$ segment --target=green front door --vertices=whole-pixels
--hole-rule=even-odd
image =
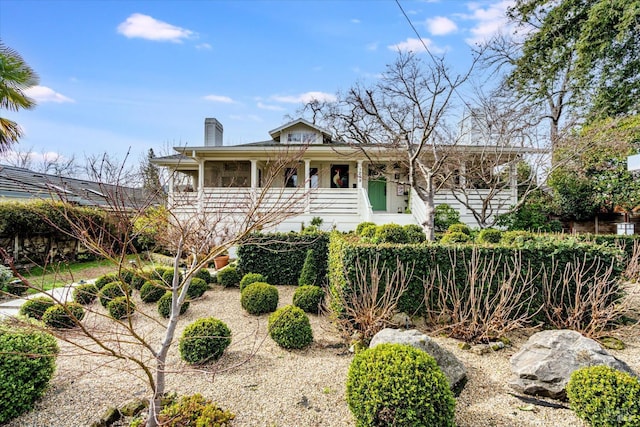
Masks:
[[[379,178],[377,179],[368,181],[368,193],[370,202],[372,206],[372,211],[386,211],[386,180],[383,178]]]

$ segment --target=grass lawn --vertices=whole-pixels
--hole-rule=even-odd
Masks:
[[[41,290],[49,290],[53,288],[67,285],[82,280],[94,279],[104,274],[117,271],[117,267],[112,261],[106,260],[86,261],[88,262],[66,263],[62,262],[48,265],[46,268],[38,267],[34,267],[23,273],[23,276],[30,281],[31,285],[37,289],[29,289],[28,293],[35,293]]]

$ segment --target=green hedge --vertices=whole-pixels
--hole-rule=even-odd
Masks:
[[[77,223],[81,221],[93,222],[102,225],[107,222],[106,212],[92,208],[69,206],[60,202],[42,201],[35,201],[31,202],[0,202],[0,235],[63,235],[65,231],[70,233],[71,229],[67,216]]]
[[[336,296],[341,286],[343,295],[349,295],[349,283],[355,283],[356,277],[355,264],[379,257],[379,268],[387,268],[395,270],[397,259],[410,268],[413,264],[413,276],[409,281],[407,290],[400,299],[398,309],[409,314],[423,312],[425,308],[423,279],[429,277],[431,272],[438,268],[442,277],[453,277],[463,297],[465,292],[464,285],[467,281],[467,270],[465,260],[470,260],[475,249],[479,262],[488,264],[491,259],[512,263],[514,259],[520,257],[523,268],[530,267],[534,274],[544,270],[551,271],[551,267],[554,262],[558,263],[553,280],[559,280],[565,265],[577,261],[589,263],[599,258],[607,266],[613,264],[612,286],[617,286],[619,278],[624,268],[624,256],[621,250],[611,246],[577,241],[570,239],[565,241],[555,238],[540,238],[517,245],[505,246],[475,246],[471,244],[445,245],[431,243],[415,245],[376,245],[360,243],[357,237],[332,233],[329,248],[329,269],[330,295]],[[542,304],[542,280],[538,275],[528,296],[534,293],[530,313],[537,311]],[[502,280],[502,268],[498,268],[491,287],[496,289]],[[339,314],[342,310],[336,298],[332,298],[330,307]],[[543,315],[540,311],[534,320],[544,321]],[[441,287],[436,282],[435,289]],[[593,269],[587,274],[594,274]]]
[[[316,268],[321,283],[327,275],[327,258],[329,237],[327,233],[320,232],[306,234],[288,233],[256,234],[249,237],[248,242],[238,247],[238,268],[243,274],[250,273],[260,273],[265,277],[267,282],[276,285],[297,285],[305,260],[308,249],[313,250]]]

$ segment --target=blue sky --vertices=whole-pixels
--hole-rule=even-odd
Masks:
[[[28,92],[39,104],[34,110],[1,114],[19,122],[26,134],[16,149],[80,157],[104,153],[123,158],[128,149],[136,160],[149,149],[181,145],[203,145],[204,117],[216,117],[224,126],[224,144],[238,144],[268,139],[268,131],[282,125],[286,114],[294,115],[303,102],[312,98],[329,99],[338,91],[348,89],[354,82],[375,79],[395,57],[398,49],[424,50],[395,0],[289,1],[182,1],[0,0],[0,37],[4,44],[18,51],[40,77],[40,85]],[[399,0],[424,41],[434,53],[445,53],[454,70],[464,71],[470,59],[470,47],[505,26],[504,11],[511,1]]]

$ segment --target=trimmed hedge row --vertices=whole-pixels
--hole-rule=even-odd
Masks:
[[[413,266],[413,276],[409,282],[407,291],[401,297],[398,306],[399,310],[408,313],[425,312],[423,279],[429,277],[429,273],[438,269],[442,277],[451,277],[459,287],[462,298],[468,290],[463,286],[467,281],[467,261],[475,254],[482,265],[489,265],[490,260],[512,263],[515,258],[520,258],[523,268],[530,268],[534,274],[544,269],[548,272],[555,271],[552,280],[560,280],[565,265],[579,261],[589,263],[598,259],[606,266],[613,265],[612,286],[618,286],[618,280],[624,268],[624,256],[623,251],[613,246],[567,240],[539,238],[510,246],[479,246],[471,244],[446,245],[440,244],[400,245],[374,245],[361,243],[356,236],[344,235],[332,233],[329,248],[329,271],[330,291],[333,296],[338,295],[337,289],[342,288],[344,294],[349,294],[349,283],[356,283],[356,264],[379,256],[379,267],[395,269],[397,258],[408,267]],[[530,313],[536,312],[542,306],[542,281],[539,275],[535,280],[527,296],[533,295]],[[496,290],[502,278],[503,268],[498,267],[491,287]],[[332,309],[338,312],[342,311],[336,298],[332,298]],[[541,311],[534,319],[538,321],[545,321]],[[437,289],[441,286],[437,282],[433,288]],[[551,269],[554,263],[558,264],[555,270]],[[593,268],[586,274],[594,274]]]
[[[317,233],[287,233],[257,234],[250,236],[248,242],[238,247],[238,269],[242,272],[261,273],[268,283],[283,285],[293,285],[297,284],[309,249],[313,250],[314,261],[318,277],[322,283],[327,273],[327,253],[330,234],[319,232]]]

